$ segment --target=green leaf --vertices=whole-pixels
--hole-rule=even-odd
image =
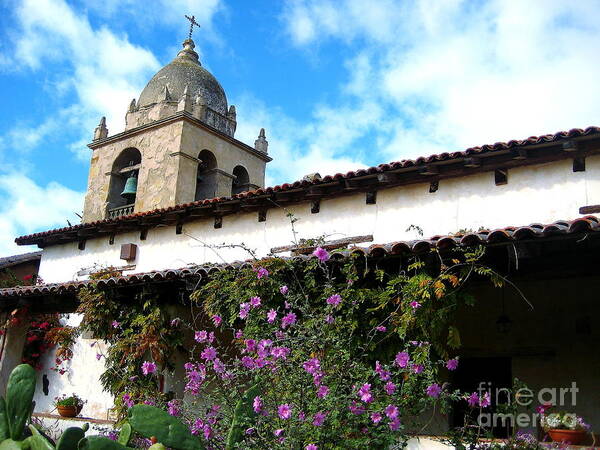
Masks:
[[[179,419],[168,414],[167,412],[152,406],[143,404],[138,404],[129,409],[129,422],[133,430],[145,437],[149,438],[155,436],[159,442],[176,450],[200,450],[204,448],[201,443],[200,439],[196,436],[192,435],[187,426],[182,423]]]
[[[4,397],[0,397],[0,442],[4,441],[10,437],[10,431],[7,417],[6,404]]]
[[[36,382],[36,377],[35,370],[29,364],[20,364],[12,371],[7,384],[6,401],[6,409],[11,438],[17,440],[22,437],[25,425],[30,416],[32,402],[35,390]]]
[[[128,448],[117,442],[102,436],[90,436],[81,440],[78,445],[78,450],[123,450]]]
[[[455,326],[451,325],[450,327],[449,325],[447,344],[450,348],[456,349],[460,347],[461,345],[460,333],[459,331]]]

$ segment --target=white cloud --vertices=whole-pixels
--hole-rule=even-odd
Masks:
[[[68,226],[68,221],[74,224],[80,222],[75,213],[81,213],[84,194],[67,188],[56,182],[49,183],[45,186],[40,186],[30,178],[20,173],[13,172],[0,175],[0,196],[2,200],[0,204],[0,255],[7,255],[36,250],[25,247],[18,247],[14,242],[15,236],[31,233],[43,228]]]
[[[563,2],[559,0],[542,0],[526,2],[491,0],[482,2],[425,0],[410,2],[387,0],[368,2],[357,0],[289,0],[282,16],[288,34],[295,45],[311,51],[328,41],[335,40],[349,46],[354,55],[346,64],[352,80],[339,90],[349,98],[358,97],[362,103],[375,102],[386,113],[373,123],[378,135],[371,149],[387,160],[452,150],[599,123],[600,67],[594,60],[600,49],[600,6],[597,1]],[[348,111],[342,99],[342,106],[330,105],[330,110],[337,110],[340,122]]]

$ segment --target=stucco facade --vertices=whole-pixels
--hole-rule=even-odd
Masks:
[[[366,204],[364,193],[322,199],[319,213],[311,214],[310,201],[268,210],[266,221],[258,222],[256,212],[241,212],[223,217],[222,228],[214,229],[214,219],[200,219],[184,224],[182,234],[176,234],[174,226],[150,228],[145,239],[141,240],[139,231],[117,234],[111,246],[108,237],[88,238],[84,250],[78,250],[77,242],[53,245],[44,249],[40,267],[40,277],[49,282],[61,282],[75,279],[79,270],[97,265],[120,266],[124,263],[119,258],[120,244],[131,243],[138,245],[138,254],[133,271],[138,272],[184,267],[188,264],[214,263],[248,259],[248,253],[240,248],[226,248],[222,246],[243,243],[255,250],[259,256],[266,256],[273,247],[289,245],[294,237],[288,213],[299,219],[294,226],[299,238],[326,236],[330,239],[373,234],[373,243],[385,243],[418,238],[416,231],[407,229],[412,225],[420,227],[425,237],[450,233],[465,229],[494,228],[552,222],[559,219],[573,219],[580,216],[578,210],[581,206],[600,203],[600,154],[586,158],[586,171],[573,173],[571,159],[566,159],[536,166],[518,167],[510,170],[507,185],[495,186],[493,172],[485,172],[466,177],[442,180],[437,191],[430,194],[428,182],[385,189],[378,192],[376,204]],[[155,167],[156,192],[148,198],[168,198],[168,188],[158,189],[162,182],[159,170],[151,162],[141,171],[140,180]],[[192,152],[207,145],[196,140]],[[192,171],[191,165],[178,173]],[[169,176],[176,176],[174,166]]]

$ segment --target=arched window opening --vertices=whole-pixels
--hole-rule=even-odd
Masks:
[[[141,164],[141,153],[136,148],[129,148],[122,151],[115,160],[112,167],[108,199],[108,218],[113,218],[133,213],[137,190],[137,184],[139,171]]]
[[[242,166],[236,166],[233,171],[233,175],[234,177],[232,183],[232,195],[240,193],[249,190],[249,178],[248,171]]]
[[[195,196],[195,200],[199,200],[204,199],[216,197],[216,176],[217,162],[213,153],[208,150],[202,150],[198,157],[200,161],[198,165]]]

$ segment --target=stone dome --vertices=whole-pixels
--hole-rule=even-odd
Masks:
[[[165,99],[165,87],[171,100],[178,101],[184,92],[186,86],[191,99],[195,100],[198,95],[202,98],[201,102],[213,110],[223,115],[227,114],[227,100],[224,90],[214,76],[200,65],[198,55],[194,50],[195,45],[192,39],[188,39],[183,42],[183,48],[172,61],[156,73],[146,86],[139,97],[138,106],[142,107],[157,103]]]

